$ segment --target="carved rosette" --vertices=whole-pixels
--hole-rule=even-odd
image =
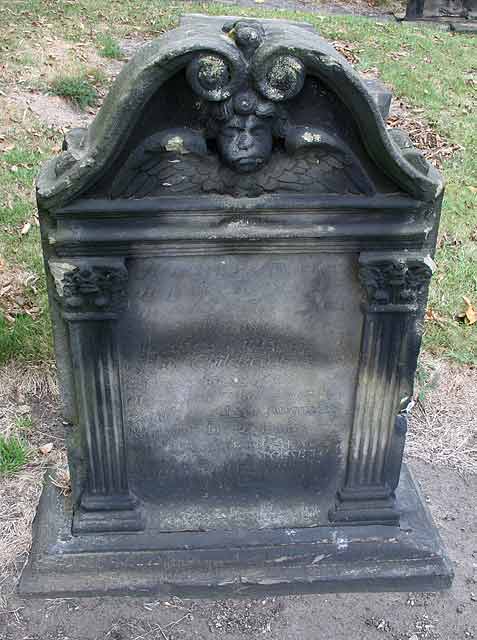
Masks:
[[[305,78],[305,67],[302,61],[295,56],[289,55],[275,55],[255,67],[255,79],[257,87],[264,97],[274,102],[284,101],[292,98],[298,94],[303,89]]]
[[[254,21],[240,20],[234,23],[226,24],[223,29],[236,44],[239,57],[227,59],[214,52],[203,52],[194,57],[187,66],[186,75],[189,83],[196,94],[207,101],[220,102],[228,99],[238,92],[250,89],[250,83],[261,97],[272,102],[279,102],[294,98],[303,88],[306,74],[305,65],[297,56],[288,53],[264,52],[259,51],[265,39],[265,32],[260,24]]]
[[[219,102],[230,98],[244,82],[246,75],[246,65],[241,61],[235,62],[235,64],[216,53],[202,53],[193,58],[186,70],[186,76],[189,83],[192,88],[197,95],[208,101],[215,102]]]

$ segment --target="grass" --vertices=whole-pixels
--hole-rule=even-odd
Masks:
[[[39,227],[35,224],[34,181],[42,162],[51,154],[52,148],[59,148],[60,135],[29,119],[28,123],[13,121],[10,131],[14,143],[0,155],[0,279],[3,271],[13,275],[21,269],[25,276],[30,275],[35,285],[21,285],[21,294],[27,301],[30,307],[39,307],[39,312],[32,317],[27,314],[16,315],[12,323],[2,311],[2,303],[0,299],[0,365],[14,359],[24,362],[33,363],[44,363],[52,360],[52,344],[41,250]],[[30,230],[24,236],[20,233],[26,222],[31,222]]]
[[[259,7],[242,9],[208,3],[171,3],[164,0],[142,0],[132,3],[121,0],[18,0],[6,14],[7,22],[0,50],[13,58],[18,57],[25,43],[39,37],[61,37],[81,45],[88,42],[100,47],[101,54],[109,58],[120,55],[118,42],[123,37],[140,34],[153,38],[176,24],[181,11],[291,18],[310,21],[325,38],[353,43],[360,60],[358,67],[363,71],[377,70],[382,80],[393,88],[394,94],[420,110],[420,118],[432,124],[437,132],[464,148],[442,167],[447,183],[441,226],[441,241],[436,257],[438,270],[431,287],[429,304],[438,321],[426,322],[424,342],[427,351],[464,363],[477,364],[477,325],[467,326],[455,320],[466,295],[477,307],[477,180],[477,39],[472,36],[450,34],[422,24],[377,23],[363,18],[315,16],[286,11],[265,11]],[[37,124],[31,124],[30,132],[25,135],[21,126],[12,127],[10,136],[15,146],[0,162],[0,202],[8,202],[0,211],[1,230],[6,229],[0,240],[0,249],[10,264],[22,266],[37,274],[42,272],[38,230],[36,226],[24,239],[19,236],[21,225],[30,218],[34,209],[32,193],[33,179],[42,160],[58,149],[58,136]],[[0,324],[0,361],[17,358],[35,361],[51,357],[51,343],[47,318],[42,313],[37,320],[17,318],[13,327],[8,323]],[[94,94],[103,79],[84,69],[75,75],[57,78],[57,93],[83,105],[94,104]],[[40,287],[37,295],[40,306],[45,307],[45,289]],[[104,25],[114,21],[114,36],[105,33]],[[38,140],[44,140],[43,148],[38,149]]]
[[[425,358],[420,358],[417,366],[415,378],[415,394],[416,400],[422,403],[426,401],[430,393],[432,393],[436,388],[438,382],[438,378],[436,374],[436,366],[425,361]]]
[[[24,416],[18,416],[15,420],[15,427],[20,430],[23,431],[28,431],[32,428],[33,424],[33,422],[31,416],[27,415],[22,415]]]
[[[50,90],[52,94],[59,96],[68,100],[83,110],[88,107],[92,107],[96,105],[98,100],[98,91],[89,79],[81,75],[77,76],[71,75],[59,75],[50,82]]]
[[[10,475],[22,469],[27,464],[29,457],[29,451],[27,443],[23,439],[13,435],[7,437],[0,435],[0,475]]]
[[[0,315],[0,364],[5,364],[11,360],[16,359],[27,362],[35,363],[49,360],[51,356],[52,346],[51,342],[50,325],[45,302],[44,308],[39,319],[35,320],[27,315],[20,315],[16,317],[14,323],[9,323]]]
[[[119,44],[118,41],[108,34],[102,34],[98,37],[99,51],[101,56],[111,59],[122,60],[124,57]]]
[[[444,466],[453,468],[461,474],[477,474],[477,431],[475,427],[475,408],[477,404],[477,390],[475,369],[468,367],[461,367],[447,360],[424,357],[420,366],[418,402],[412,412],[411,423],[407,439],[407,455],[420,459],[433,466]]]

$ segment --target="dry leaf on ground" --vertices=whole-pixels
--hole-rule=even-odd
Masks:
[[[465,304],[465,310],[457,314],[457,318],[461,321],[469,325],[474,325],[477,321],[477,311],[471,301],[467,296],[462,296]]]
[[[13,323],[16,316],[25,314],[35,319],[40,313],[40,308],[35,304],[31,294],[36,293],[35,284],[39,277],[12,265],[7,266],[3,260],[0,264],[0,310],[3,314],[7,322]]]
[[[69,472],[68,468],[66,464],[62,466],[58,465],[54,476],[50,476],[51,483],[58,488],[63,496],[67,496],[71,494],[71,481]]]
[[[44,455],[48,455],[53,449],[54,445],[51,441],[50,443],[47,443],[39,447],[39,452]]]
[[[446,322],[448,322],[444,317],[440,316],[435,312],[434,312],[432,308],[428,307],[426,310],[425,317],[425,321],[428,322],[433,322],[439,324],[441,327],[445,325]]]
[[[346,60],[352,64],[359,64],[360,60],[358,54],[360,51],[356,45],[351,43],[339,41],[333,41],[331,44]]]
[[[419,110],[412,109],[401,100],[393,105],[387,124],[392,128],[400,128],[406,131],[414,145],[421,150],[424,156],[435,165],[440,168],[444,162],[453,156],[456,152],[461,150],[462,148],[459,144],[450,142],[441,135],[437,133],[431,124],[424,121],[417,117]]]
[[[21,235],[25,235],[30,231],[31,227],[32,226],[30,222],[26,222],[23,226],[20,233]]]

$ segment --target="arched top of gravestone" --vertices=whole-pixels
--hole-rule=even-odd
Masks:
[[[402,137],[388,130],[370,88],[340,54],[307,25],[268,20],[195,17],[142,48],[120,73],[96,118],[88,129],[75,129],[66,136],[64,152],[44,165],[37,184],[39,206],[52,211],[80,197],[134,198],[214,194],[232,197],[251,197],[282,192],[368,195],[402,192],[422,201],[433,201],[442,189],[441,176]]]

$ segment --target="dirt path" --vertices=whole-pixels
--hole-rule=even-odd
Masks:
[[[0,640],[166,640],[220,639],[235,640],[266,638],[273,640],[354,640],[381,638],[392,640],[451,640],[477,638],[477,512],[475,506],[477,491],[477,475],[465,482],[455,471],[433,468],[423,463],[413,463],[413,469],[421,484],[456,569],[456,578],[452,590],[441,594],[347,594],[265,599],[259,601],[243,600],[218,602],[175,600],[161,602],[142,598],[106,598],[50,600],[23,600],[11,595],[6,599],[0,623]]]
[[[371,1],[363,0],[348,0],[344,3],[337,0],[333,2],[312,0],[212,0],[211,4],[238,6],[246,8],[258,8],[269,9],[328,15],[361,15],[371,17],[380,17],[391,16],[392,11],[402,12],[403,3],[395,2],[385,3],[381,6]]]

